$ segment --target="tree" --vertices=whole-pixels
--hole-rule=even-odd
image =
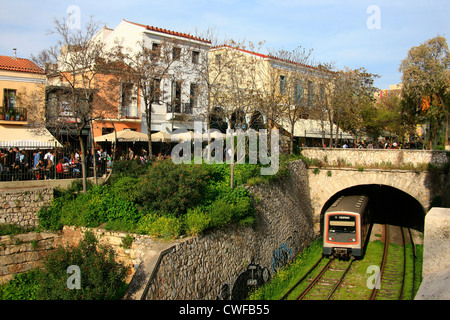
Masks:
[[[410,48],[407,56],[400,64],[399,71],[402,72],[402,78],[403,86],[402,93],[407,104],[406,110],[414,115],[418,121],[424,121],[428,123],[429,128],[428,132],[429,144],[430,149],[437,144],[438,134],[438,130],[441,126],[445,128],[445,145],[448,145],[449,108],[450,84],[450,58],[449,51],[446,39],[441,36],[437,36],[415,47]]]
[[[59,38],[55,46],[42,51],[34,60],[47,71],[48,79],[47,91],[56,93],[58,97],[53,101],[48,101],[46,108],[48,126],[59,129],[74,130],[80,144],[83,185],[83,192],[86,192],[87,171],[86,154],[86,145],[82,133],[84,129],[90,125],[93,120],[102,118],[112,110],[112,104],[99,104],[95,102],[101,96],[109,96],[104,92],[109,87],[104,84],[109,80],[107,75],[108,71],[105,67],[105,48],[102,42],[93,40],[99,29],[99,24],[91,18],[82,29],[71,29],[65,18],[54,19],[54,30],[50,31]]]
[[[284,69],[275,68],[271,69],[271,79],[268,92],[270,92],[268,98],[273,100],[267,101],[264,109],[268,112],[270,121],[276,121],[279,117],[287,119],[289,124],[291,133],[289,147],[290,153],[293,153],[294,131],[295,124],[300,119],[310,112],[312,107],[309,103],[306,93],[308,84],[312,83],[314,75],[314,68],[310,59],[312,50],[308,51],[301,47],[298,47],[292,51],[280,50],[270,53],[271,59],[278,60],[276,62],[286,64]]]
[[[112,56],[112,60],[124,64],[121,75],[119,73],[119,79],[125,79],[131,83],[136,84],[137,95],[142,99],[147,127],[149,155],[152,155],[151,131],[152,115],[154,111],[152,108],[152,103],[163,103],[162,96],[166,93],[161,90],[162,81],[177,73],[173,67],[175,60],[172,55],[177,43],[170,42],[163,38],[162,42],[157,46],[150,47],[143,42],[138,42],[135,48],[124,48],[118,44]]]
[[[364,132],[363,118],[361,112],[363,106],[371,106],[374,100],[373,94],[377,89],[373,86],[374,78],[379,76],[367,72],[364,68],[355,69],[345,68],[347,69],[336,72],[333,81],[333,89],[331,99],[331,111],[333,119],[329,120],[334,122],[336,126],[335,137],[335,146],[337,144],[339,133],[339,129],[356,134]]]
[[[253,54],[257,49],[253,43],[239,43],[229,40],[229,41],[213,50],[210,61],[209,72],[209,93],[210,103],[214,112],[209,114],[209,128],[211,124],[211,118],[218,117],[226,117],[229,128],[235,130],[246,130],[253,125],[252,120],[256,122],[262,118],[257,116],[252,118],[248,116],[259,110],[263,84],[260,80],[261,72],[264,62],[259,56]],[[238,139],[236,144],[233,143],[233,155],[242,147],[242,143],[246,144],[246,142]],[[230,187],[233,188],[234,176],[234,155],[231,158],[231,174]],[[245,159],[239,158],[238,163]],[[262,43],[257,44],[260,47]]]

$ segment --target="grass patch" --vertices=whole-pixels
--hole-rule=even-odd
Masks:
[[[322,253],[322,237],[316,240],[297,257],[293,262],[282,269],[265,285],[255,290],[249,297],[252,300],[279,300],[317,261],[320,257]],[[384,243],[379,240],[376,240],[368,243],[367,249],[363,259],[354,261],[351,269],[347,274],[344,280],[344,285],[339,288],[332,297],[333,300],[368,300],[372,290],[367,287],[369,277],[373,276],[373,272],[368,272],[369,267],[373,265],[380,267],[384,247]],[[407,263],[403,299],[408,301],[416,294],[421,282],[423,249],[423,245],[416,245],[416,250],[417,254],[415,270],[415,291],[412,295],[413,268],[411,254],[412,250],[412,246],[410,243],[407,247]],[[309,283],[307,278],[287,297],[288,300],[297,298],[300,293],[304,290]],[[312,278],[319,273],[321,268],[326,264],[328,259],[324,259],[321,263],[308,277]],[[391,248],[395,250],[395,245]],[[397,246],[402,250],[402,247]]]

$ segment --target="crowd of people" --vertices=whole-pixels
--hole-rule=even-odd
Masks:
[[[380,140],[376,142],[360,140],[354,141],[347,140],[342,143],[337,145],[337,148],[344,148],[344,149],[348,148],[369,149],[423,149],[423,144],[413,142],[401,143],[394,140],[390,141],[391,140]],[[325,144],[323,145],[319,142],[315,142],[313,147],[322,147],[324,148],[329,147]],[[302,147],[310,147],[310,146],[303,144],[302,143]]]
[[[81,177],[81,171],[82,169],[80,151],[76,149],[72,152],[66,152],[62,149],[36,149],[32,150],[25,148],[21,149],[17,147],[4,149],[0,149],[0,181],[35,180],[53,179],[76,178]],[[88,170],[88,175],[92,177],[94,164],[94,155],[98,175],[106,173],[111,163],[111,158],[104,150],[100,148],[93,154],[87,150],[85,159]]]

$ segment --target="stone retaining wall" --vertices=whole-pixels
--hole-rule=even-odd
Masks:
[[[61,240],[61,235],[57,233],[53,233],[41,232],[42,233],[30,232],[32,233],[21,234],[13,236],[6,235],[0,237],[0,283],[6,282],[12,279],[15,274],[25,272],[41,265],[43,259],[46,255],[57,247],[62,244]]]
[[[101,245],[107,245],[113,248],[117,255],[115,259],[129,268],[128,275],[126,282],[130,282],[136,270],[136,266],[140,264],[145,256],[150,251],[154,250],[154,247],[158,245],[159,241],[145,235],[132,234],[121,232],[110,231],[100,228],[90,228],[80,227],[64,226],[62,233],[62,241],[65,246],[75,246],[82,240],[86,231],[92,232]],[[125,246],[124,239],[131,236],[133,240],[130,246]]]
[[[401,149],[359,149],[349,148],[345,149],[329,148],[303,148],[301,154],[309,158],[318,159],[329,164],[334,165],[341,163],[349,164],[353,166],[373,166],[377,164],[380,165],[390,165],[394,167],[399,167],[410,164],[416,167],[426,164],[431,164],[440,167],[444,166],[448,161],[447,155],[446,151],[413,150]]]
[[[64,226],[63,231],[54,233],[44,232],[33,232],[11,236],[8,235],[0,237],[0,283],[8,281],[17,273],[21,273],[40,266],[44,257],[59,246],[76,246],[84,236],[86,231],[92,232],[96,237],[101,245],[107,245],[112,247],[115,251],[117,255],[116,260],[122,263],[130,269],[126,281],[129,282],[132,278],[135,272],[136,266],[142,262],[143,257],[157,245],[158,241],[144,235],[129,234],[120,232],[114,232],[99,228],[80,228],[68,226]],[[128,235],[134,239],[130,247],[125,247],[123,241]]]
[[[37,188],[39,189],[13,190],[15,189],[0,191],[0,224],[14,224],[23,227],[34,227],[38,225],[38,219],[37,214],[40,208],[45,205],[51,203],[53,196],[53,188]]]

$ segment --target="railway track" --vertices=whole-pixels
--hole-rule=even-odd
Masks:
[[[415,280],[415,260],[416,256],[415,247],[410,229],[406,229],[409,236],[408,240],[412,245],[412,288],[410,297],[405,297],[405,285],[407,262],[407,241],[405,233],[405,228],[397,226],[385,225],[384,228],[384,235],[385,243],[380,270],[380,284],[373,289],[369,298],[371,300],[385,299],[386,300],[392,300],[413,299],[415,290],[414,286]]]
[[[345,277],[345,276],[352,266],[353,260],[347,261],[340,261],[336,259],[328,259],[325,265],[320,268],[321,263],[325,258],[321,257],[307,273],[292,287],[284,294],[281,300],[285,299],[295,291],[305,280],[310,274],[317,273],[310,281],[307,287],[302,290],[300,294],[296,293],[296,300],[303,300],[307,295],[309,299],[325,300],[330,300],[333,295],[342,283]]]
[[[322,256],[316,262],[281,298],[281,300],[290,299],[302,300],[303,299],[326,300],[335,299],[341,297],[342,291],[354,292],[353,299],[388,300],[414,299],[415,270],[414,270],[416,254],[412,235],[409,229],[396,226],[384,226],[383,236],[385,244],[381,259],[372,263],[380,266],[379,281],[379,285],[374,288],[368,297],[366,291],[359,293],[353,291],[352,286],[355,286],[351,279],[356,277],[354,275],[362,271],[357,271],[362,260],[339,261],[338,259],[329,259]],[[406,295],[405,289],[409,289],[409,285],[412,285],[411,295]],[[412,243],[411,248],[408,253],[405,243]],[[412,284],[411,281],[411,268],[412,270]],[[407,273],[407,266],[410,268]],[[337,291],[341,292],[335,295]],[[372,255],[374,257],[380,256]]]

